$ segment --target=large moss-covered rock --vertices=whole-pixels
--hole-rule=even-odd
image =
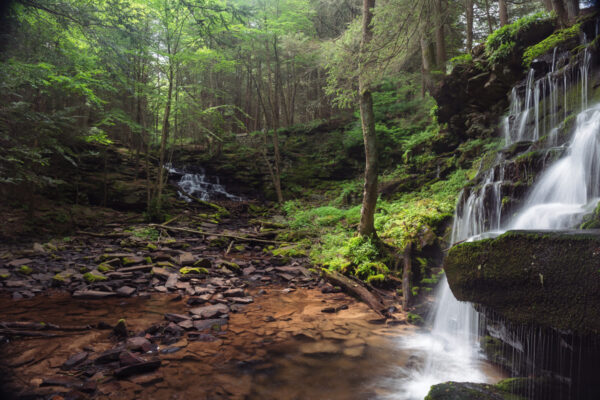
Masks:
[[[500,387],[494,385],[457,382],[445,382],[431,387],[429,394],[425,398],[425,400],[518,400],[524,398],[504,390]]]
[[[489,307],[512,322],[530,324],[583,334],[600,334],[600,293],[600,230],[581,231],[510,231],[496,238],[461,244],[451,248],[446,261],[446,274],[454,295],[460,300],[473,302]]]

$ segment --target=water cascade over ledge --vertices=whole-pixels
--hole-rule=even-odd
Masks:
[[[593,210],[600,199],[600,105],[588,106],[591,66],[591,56],[586,48],[572,68],[568,66],[558,70],[557,65],[563,56],[555,50],[549,71],[536,79],[536,71],[531,68],[524,85],[512,89],[510,111],[503,123],[506,148],[521,149],[520,152],[535,150],[542,153],[542,172],[536,175],[531,171],[525,171],[531,186],[525,193],[524,200],[511,209],[505,209],[505,198],[514,193],[508,193],[507,174],[514,174],[515,168],[503,151],[499,152],[492,168],[483,171],[483,160],[478,174],[480,185],[464,190],[459,196],[452,233],[452,243],[498,234],[509,229],[570,229],[578,226],[585,215]],[[447,381],[486,382],[488,377],[481,371],[480,330],[485,328],[482,318],[470,303],[460,302],[454,297],[445,278],[438,287],[435,307],[430,320],[432,330],[430,334],[421,334],[404,340],[403,347],[425,352],[424,364],[407,372],[409,377],[400,386],[397,399],[423,399],[431,385]],[[524,351],[532,351],[518,347],[531,339],[536,343],[548,343],[544,349],[552,351],[548,346],[554,342],[539,331],[532,332],[532,338],[524,329],[520,338],[512,343],[519,360],[535,354],[519,355]],[[505,325],[489,319],[487,327],[497,325],[497,335],[510,339],[510,334],[503,331]],[[570,131],[566,125],[571,113],[576,114],[575,127]],[[529,388],[528,397],[533,399],[533,389]],[[557,354],[562,354],[560,349],[556,349]]]

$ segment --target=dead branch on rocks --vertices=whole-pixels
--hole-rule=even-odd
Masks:
[[[326,280],[334,286],[338,286],[348,293],[359,299],[369,306],[374,311],[379,315],[383,317],[387,317],[385,310],[385,306],[381,298],[368,290],[363,284],[359,282],[347,277],[336,271],[331,271],[323,269],[323,275]]]
[[[228,234],[220,234],[216,233],[197,230],[185,228],[181,228],[165,226],[158,224],[149,224],[148,226],[160,228],[167,230],[184,232],[204,235],[209,236],[213,236],[230,238],[245,241],[264,243],[285,244],[293,244],[292,242],[288,242],[272,240],[262,239],[250,236],[246,237],[239,236]]]

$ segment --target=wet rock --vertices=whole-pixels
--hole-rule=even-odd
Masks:
[[[4,268],[0,268],[0,279],[6,279],[10,277],[10,272],[9,270]]]
[[[255,271],[256,273],[256,268],[252,266],[251,266],[243,269],[243,275],[246,276],[252,275]]]
[[[145,348],[149,348],[151,344],[147,339],[143,337],[137,336],[138,337],[134,337],[128,338],[125,344],[126,348],[130,350],[137,351],[143,350]]]
[[[337,310],[333,307],[329,307],[322,309],[321,312],[324,313],[335,313],[336,311]]]
[[[78,290],[73,293],[73,297],[75,298],[90,299],[101,299],[109,297],[112,297],[116,295],[116,293],[107,291],[89,290]]]
[[[245,297],[233,297],[229,299],[235,303],[242,304],[249,304],[253,302],[254,301],[252,297],[249,296]]]
[[[119,273],[140,272],[151,271],[153,267],[153,265],[149,264],[151,265],[138,265],[119,269]]]
[[[94,360],[94,363],[99,364],[107,364],[119,360],[119,356],[122,351],[122,349],[110,349],[103,352]]]
[[[164,316],[166,320],[172,322],[177,323],[191,319],[190,317],[186,315],[170,313],[166,313]]]
[[[129,351],[122,351],[119,355],[119,362],[121,367],[134,365],[139,364],[146,362],[146,360],[136,355],[135,355]]]
[[[183,252],[178,256],[177,260],[179,265],[184,266],[193,265],[195,261],[195,258],[192,253],[188,252]]]
[[[151,274],[156,277],[158,277],[166,280],[167,279],[170,277],[168,276],[172,274],[169,272],[164,268],[157,267],[153,267],[151,270]]]
[[[193,328],[193,321],[191,320],[183,320],[185,321],[177,322],[178,326],[184,329],[188,330]]]
[[[61,368],[64,370],[68,370],[73,368],[81,363],[87,359],[89,354],[88,352],[81,352],[72,356],[63,364]]]
[[[235,289],[230,289],[225,291],[223,294],[226,297],[237,297],[244,296],[244,289],[240,288],[233,288]]]
[[[203,333],[189,333],[188,338],[190,341],[209,342],[213,342],[219,340],[214,336],[209,334]]]
[[[229,307],[223,304],[216,304],[214,305],[206,306],[194,308],[189,311],[194,315],[197,315],[204,319],[209,319],[221,315],[229,313]]]
[[[171,347],[163,349],[159,352],[162,354],[172,354],[177,352],[181,350],[184,347],[173,346],[175,347]]]
[[[206,320],[201,320],[193,321],[193,326],[196,330],[200,331],[209,330],[222,331],[223,329],[222,327],[228,324],[228,319],[208,319]]]
[[[33,252],[37,254],[42,254],[42,255],[47,253],[46,249],[44,248],[42,244],[38,243],[34,243],[33,246]]]
[[[156,286],[155,289],[156,291],[161,293],[165,293],[167,292],[167,288],[165,286],[159,285],[161,286]]]
[[[134,294],[136,290],[135,288],[128,286],[124,286],[116,290],[117,295],[121,296],[122,297],[128,297]]]
[[[20,259],[16,259],[11,261],[6,264],[7,267],[17,268],[22,266],[25,265],[30,264],[34,261],[28,258],[22,258]]]
[[[339,346],[333,342],[327,341],[316,341],[318,342],[305,343],[300,346],[300,350],[303,355],[311,357],[324,357],[339,354],[341,350]]]
[[[169,290],[175,289],[178,282],[178,278],[177,274],[169,274],[169,275],[166,282],[164,286]]]
[[[146,373],[154,371],[159,368],[161,364],[161,360],[153,360],[137,364],[122,367],[114,371],[115,376],[120,379],[139,374]]]
[[[122,262],[124,266],[129,266],[137,264],[140,264],[146,261],[144,257],[132,255],[126,255],[128,256],[121,257],[121,262]]]
[[[27,281],[19,280],[8,280],[4,283],[6,288],[19,288],[27,286]]]
[[[24,296],[22,295],[18,292],[13,292],[11,297],[12,297],[13,300],[19,300],[23,299]]]

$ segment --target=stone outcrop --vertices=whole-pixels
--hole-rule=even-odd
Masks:
[[[477,303],[492,309],[513,323],[534,324],[542,327],[582,334],[600,334],[600,315],[597,311],[600,307],[600,230],[554,232],[510,231],[496,238],[457,245],[450,250],[445,267],[448,280],[454,294],[459,300]]]

